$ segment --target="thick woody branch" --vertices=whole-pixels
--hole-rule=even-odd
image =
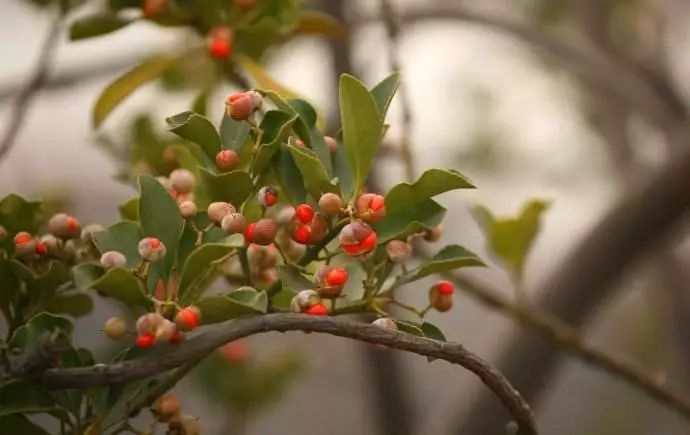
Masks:
[[[520,435],[533,435],[537,433],[531,410],[521,396],[500,373],[483,360],[466,349],[460,344],[443,342],[415,336],[403,332],[386,330],[369,324],[354,322],[332,317],[318,317],[296,314],[269,314],[233,321],[225,326],[210,331],[182,344],[172,352],[161,356],[153,356],[107,365],[98,365],[91,367],[47,370],[36,379],[53,389],[80,388],[116,384],[140,379],[172,369],[206,356],[218,347],[225,343],[258,333],[273,331],[281,332],[307,330],[379,344],[460,365],[478,376],[487,387],[496,395],[518,425]]]

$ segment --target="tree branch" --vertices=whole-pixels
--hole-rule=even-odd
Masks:
[[[61,30],[62,18],[61,14],[54,19],[44,41],[38,57],[38,61],[31,78],[17,96],[12,109],[6,131],[0,142],[0,162],[5,157],[12,147],[34,97],[44,84],[54,57],[54,53],[56,45],[59,40],[58,36]]]
[[[538,309],[509,301],[498,295],[497,291],[486,284],[466,276],[458,274],[446,274],[447,278],[453,280],[458,286],[460,290],[474,297],[483,304],[507,315],[545,338],[560,349],[603,371],[637,389],[659,403],[676,411],[686,419],[690,421],[690,400],[665,388],[655,377],[647,374],[642,370],[629,362],[587,344],[575,329],[551,315]]]
[[[519,426],[521,435],[535,435],[537,431],[530,408],[520,395],[501,374],[483,360],[466,349],[460,344],[443,342],[415,336],[398,331],[390,331],[370,324],[347,321],[332,317],[319,317],[297,314],[269,314],[236,320],[222,327],[203,333],[194,339],[183,343],[173,351],[165,355],[145,357],[135,360],[83,368],[50,369],[35,378],[51,389],[83,388],[121,383],[140,379],[172,369],[206,356],[216,348],[228,342],[259,333],[274,331],[308,330],[375,343],[460,365],[478,376],[486,386],[494,392]]]

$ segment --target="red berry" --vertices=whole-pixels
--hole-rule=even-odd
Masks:
[[[153,345],[155,340],[155,334],[153,333],[149,333],[147,334],[141,335],[137,337],[136,342],[136,346],[140,348],[147,348]]]
[[[307,224],[311,222],[314,216],[314,210],[310,205],[306,204],[299,204],[295,209],[295,215],[298,220],[303,223]]]
[[[239,157],[236,151],[232,150],[221,150],[216,156],[215,160],[218,168],[223,171],[229,171],[235,168],[235,167],[239,162]]]
[[[30,242],[34,239],[33,238],[29,233],[23,232],[19,232],[21,233],[17,233],[14,239],[14,245],[16,246],[20,246]]]
[[[306,225],[300,225],[295,228],[293,235],[293,239],[298,243],[305,245],[309,243],[310,235],[310,228]]]
[[[184,334],[178,329],[177,328],[170,339],[170,343],[173,344],[178,344],[182,341],[184,340]]]
[[[200,322],[200,312],[197,307],[192,306],[183,309],[179,311],[175,317],[175,323],[179,330],[186,331],[190,331],[199,326]]]
[[[270,193],[269,192],[266,196],[266,204],[269,206],[275,205],[275,204],[277,201],[277,195]]]
[[[256,224],[255,223],[251,223],[246,226],[246,227],[244,231],[244,236],[246,244],[247,243],[252,243],[253,239],[254,229]]]
[[[340,286],[344,285],[347,281],[348,277],[348,273],[347,269],[340,267],[336,267],[331,270],[326,277],[326,284],[330,286]]]
[[[360,245],[361,249],[365,251],[369,251],[375,248],[377,241],[377,236],[375,232],[372,232],[362,241]]]
[[[319,303],[318,303],[311,306],[304,310],[305,315],[306,314],[320,316],[327,316],[328,314],[328,309],[325,304]]]
[[[149,239],[149,243],[150,247],[154,249],[158,249],[160,247],[161,243],[159,239],[154,237],[150,237]]]
[[[449,295],[454,293],[454,286],[451,282],[443,280],[442,281],[438,281],[436,284],[436,288],[437,288],[440,294]]]
[[[44,255],[46,254],[48,250],[47,245],[44,241],[40,241],[36,243],[35,248],[35,252],[39,255]]]
[[[355,255],[359,253],[360,249],[360,248],[359,244],[341,244],[341,248],[347,253],[351,255]]]
[[[216,37],[209,40],[207,47],[209,54],[215,59],[222,60],[227,59],[231,55],[232,51],[232,45],[231,41]]]
[[[278,191],[272,186],[264,186],[258,191],[257,198],[260,204],[265,207],[269,207],[275,205],[278,199]]]

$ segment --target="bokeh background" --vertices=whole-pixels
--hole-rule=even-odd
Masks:
[[[551,201],[528,259],[523,287],[529,304],[560,297],[546,283],[553,272],[623,194],[644,185],[673,158],[663,132],[635,108],[579,75],[576,67],[505,30],[485,25],[453,11],[470,11],[521,25],[531,31],[607,57],[620,64],[661,74],[681,98],[688,95],[690,3],[680,0],[500,0],[479,2],[410,0],[392,1],[400,35],[391,42],[377,1],[325,0],[308,4],[336,16],[350,28],[347,42],[313,37],[296,38],[267,54],[265,63],[272,76],[310,101],[331,121],[337,120],[337,77],[343,68],[373,85],[392,71],[391,51],[399,64],[411,117],[406,129],[399,95],[393,102],[384,150],[376,161],[376,183],[386,188],[406,176],[398,151],[404,135],[412,148],[416,173],[431,166],[458,169],[477,184],[477,190],[443,195],[440,203],[449,208],[442,242],[460,243],[490,260],[483,234],[469,210],[480,203],[499,215],[515,215],[527,200],[537,198]],[[297,354],[299,372],[272,403],[251,414],[242,425],[222,402],[211,398],[196,375],[176,387],[187,413],[200,416],[208,434],[482,434],[502,434],[507,420],[477,378],[457,367],[328,336],[275,333],[248,339],[248,352],[258,364]],[[62,31],[49,77],[31,106],[10,153],[0,163],[0,197],[12,191],[28,197],[65,197],[67,209],[85,222],[112,223],[118,219],[117,205],[133,195],[133,187],[115,180],[120,164],[102,145],[104,135],[116,135],[138,113],[150,113],[157,128],[164,130],[164,117],[187,109],[193,93],[167,92],[151,84],[127,100],[97,133],[90,126],[90,110],[101,89],[141,59],[184,43],[189,34],[139,22],[109,36],[71,43]],[[687,322],[690,315],[687,244],[681,227],[664,246],[648,249],[630,268],[610,272],[617,277],[578,325],[585,341],[633,363],[675,391],[690,397],[690,345]],[[689,422],[627,385],[542,341],[542,351],[562,357],[552,373],[527,366],[511,368],[542,388],[529,396],[543,434],[686,434]],[[25,1],[0,0],[0,126],[7,129],[16,95],[31,74],[52,17]],[[442,328],[449,340],[460,342],[493,363],[506,363],[506,349],[520,349],[520,340],[535,335],[517,322],[460,291],[455,308],[447,314],[431,313],[428,319]],[[76,343],[97,348],[105,356],[109,351],[99,330],[104,319],[120,309],[100,300],[95,311],[77,322]],[[489,268],[465,273],[495,287],[508,300],[514,297],[511,280],[500,261],[491,261]],[[424,306],[427,281],[406,289],[406,300]],[[210,118],[220,119],[226,89],[214,93]],[[485,412],[489,402],[489,425],[471,426],[472,418]]]

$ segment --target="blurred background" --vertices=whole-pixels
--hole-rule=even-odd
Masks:
[[[640,211],[631,207],[611,218],[621,199],[637,193],[680,160],[690,146],[672,134],[673,117],[644,92],[651,89],[662,103],[681,108],[688,93],[690,4],[681,0],[488,0],[483,2],[400,0],[322,1],[305,2],[345,23],[349,32],[344,40],[302,35],[268,51],[261,59],[273,78],[314,104],[328,120],[327,131],[337,128],[337,76],[351,71],[371,87],[398,67],[404,80],[387,119],[390,125],[372,183],[382,190],[408,177],[400,152],[405,141],[410,145],[415,175],[430,167],[455,168],[470,178],[479,189],[441,196],[440,202],[449,209],[442,241],[465,245],[491,262],[488,268],[462,274],[489,287],[500,300],[513,301],[516,281],[504,262],[493,256],[470,209],[481,204],[498,216],[515,216],[531,198],[549,201],[520,280],[526,303],[549,310],[578,329],[584,341],[630,363],[683,397],[690,397],[690,363],[688,253],[680,209],[689,203],[687,192],[666,192],[677,208],[658,207],[658,228],[643,227],[644,234],[622,236],[623,247],[596,246],[597,236],[616,235],[616,227],[602,228],[602,222],[625,224]],[[469,373],[447,364],[329,336],[271,333],[227,349],[175,388],[187,413],[200,416],[206,434],[224,434],[503,434],[509,419],[483,385]],[[135,193],[133,186],[117,180],[123,163],[113,143],[127,143],[134,118],[147,115],[152,129],[164,135],[166,116],[186,110],[196,93],[152,83],[128,98],[96,133],[90,125],[91,109],[98,94],[108,83],[146,57],[190,43],[190,32],[139,22],[104,37],[70,43],[62,26],[47,77],[31,102],[11,148],[0,163],[0,196],[14,191],[30,198],[66,197],[66,208],[83,222],[113,223],[119,218],[117,206]],[[581,361],[500,310],[495,310],[461,288],[455,308],[450,313],[430,313],[429,320],[442,328],[449,340],[460,342],[503,370],[531,402],[543,434],[689,434],[689,422],[633,387]],[[33,73],[54,16],[28,1],[0,0],[0,135],[15,122],[16,97]],[[77,322],[76,342],[110,354],[99,331],[105,318],[120,308],[99,300],[95,311]],[[209,98],[209,118],[220,119],[228,88],[217,88]],[[426,304],[426,282],[405,290],[409,303]],[[242,384],[249,372],[268,385]],[[90,12],[99,2],[86,2],[73,16]],[[564,270],[581,261],[591,269]],[[690,185],[690,170],[675,185]],[[227,389],[213,387],[227,381]]]

